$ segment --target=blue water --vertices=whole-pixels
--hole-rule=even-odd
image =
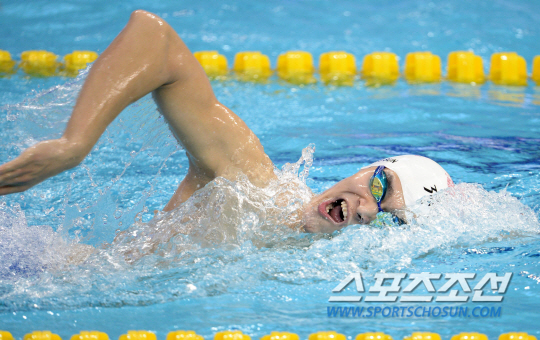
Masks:
[[[364,331],[384,331],[397,339],[416,331],[437,331],[445,338],[463,331],[479,331],[493,338],[504,332],[522,331],[539,336],[540,270],[539,208],[540,204],[540,91],[537,87],[509,88],[487,84],[478,88],[445,83],[412,87],[402,81],[391,87],[367,88],[359,81],[351,88],[331,88],[320,85],[295,87],[273,80],[268,84],[249,84],[230,81],[213,83],[217,97],[246,121],[280,170],[280,183],[261,191],[240,180],[234,183],[218,179],[175,212],[154,217],[153,211],[162,209],[187,171],[187,160],[148,96],[121,113],[82,164],[23,193],[0,198],[0,328],[19,338],[33,330],[48,329],[66,338],[82,330],[97,329],[115,338],[129,329],[151,329],[162,339],[169,331],[192,328],[209,339],[218,330],[239,329],[256,338],[276,330],[297,332],[303,338],[318,330],[334,330],[352,337]],[[345,50],[357,56],[359,66],[363,55],[380,49],[395,52],[404,60],[405,53],[425,49],[441,56],[444,66],[448,52],[471,49],[483,58],[487,72],[491,53],[514,50],[527,59],[530,73],[533,55],[540,54],[540,2],[398,1],[358,2],[212,1],[195,3],[187,1],[90,2],[28,1],[0,4],[0,47],[16,56],[27,49],[46,49],[62,55],[81,48],[102,52],[124,25],[133,9],[143,8],[161,15],[174,27],[192,50],[217,50],[231,61],[237,51],[258,50],[269,55],[274,65],[277,55],[287,50],[305,49],[315,55],[332,50]],[[371,162],[384,157],[409,153],[427,156],[439,162],[459,185],[433,197],[429,210],[420,205],[413,208],[418,217],[407,226],[351,226],[334,235],[302,235],[283,227],[293,210],[311,197],[309,190],[318,193]],[[469,303],[450,306],[502,306],[501,318],[328,318],[327,311],[332,289],[351,272],[362,272],[366,287],[373,286],[375,273],[384,272],[478,273],[475,283],[488,272],[515,273],[502,303],[487,304]],[[60,137],[85,74],[76,79],[59,78],[28,79],[22,73],[0,80],[0,163],[11,159],[36,141]],[[89,244],[100,249],[81,263],[72,256],[75,248],[83,255]],[[288,206],[276,206],[272,198],[290,191],[295,193]],[[333,304],[333,306],[394,306],[400,303],[375,304]],[[424,306],[448,306],[434,301]],[[128,230],[114,241],[116,233]]]

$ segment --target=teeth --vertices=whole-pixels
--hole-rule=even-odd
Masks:
[[[347,205],[345,201],[341,201],[341,205],[344,218],[345,220],[347,217],[348,212],[347,208]]]
[[[330,211],[330,205],[327,205],[326,208],[326,212],[329,213]]]

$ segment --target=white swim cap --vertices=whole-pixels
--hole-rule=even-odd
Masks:
[[[416,201],[422,197],[455,185],[446,171],[436,162],[426,157],[415,155],[404,155],[400,156],[386,158],[371,164],[367,167],[378,166],[382,165],[394,171],[400,179],[406,207],[414,205]]]

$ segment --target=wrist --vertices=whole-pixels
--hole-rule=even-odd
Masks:
[[[89,148],[79,141],[74,141],[63,137],[58,140],[59,142],[59,148],[62,154],[63,161],[66,168],[67,169],[73,168],[81,163],[89,152],[90,152],[91,148]]]

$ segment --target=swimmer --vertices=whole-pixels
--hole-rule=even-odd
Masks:
[[[264,187],[276,178],[274,166],[257,137],[239,117],[217,100],[204,70],[178,35],[164,20],[149,12],[140,10],[133,12],[127,25],[95,62],[87,76],[62,137],[58,139],[43,141],[27,149],[17,158],[0,166],[0,196],[24,191],[46,179],[78,165],[90,152],[107,127],[124,108],[150,92],[178,141],[185,148],[189,163],[188,172],[163,210],[170,211],[182,204],[196,191],[218,177],[234,180],[239,173],[244,173],[253,185]],[[440,165],[426,157],[408,155],[388,158],[369,165],[312,199],[304,208],[302,231],[330,233],[352,224],[370,224],[379,212],[390,212],[399,218],[405,207],[413,205],[419,198],[453,185],[452,180]]]

